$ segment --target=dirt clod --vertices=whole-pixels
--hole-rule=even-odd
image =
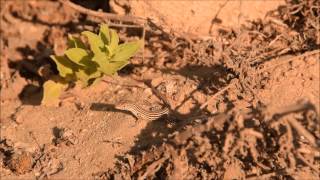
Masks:
[[[7,162],[7,166],[14,172],[18,174],[23,174],[28,172],[31,171],[34,163],[32,162],[34,162],[33,158],[31,154],[26,152],[22,152],[21,154],[15,153],[13,154]]]

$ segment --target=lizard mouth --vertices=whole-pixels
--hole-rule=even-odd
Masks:
[[[123,110],[123,107],[120,105],[115,105],[114,107],[117,109]]]
[[[114,106],[116,109],[121,110],[126,110],[126,109],[125,105],[121,104],[118,104]]]

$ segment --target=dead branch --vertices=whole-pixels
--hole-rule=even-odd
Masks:
[[[151,175],[156,173],[161,167],[161,165],[169,158],[167,157],[163,157],[161,158],[160,159],[155,161],[150,165],[147,168],[145,172],[142,176],[138,177],[138,180],[148,179],[146,178]]]
[[[267,179],[271,179],[272,176],[287,175],[293,174],[294,172],[294,170],[287,168],[285,169],[283,169],[275,171],[268,173],[258,175],[254,176],[247,176],[246,179],[248,180],[252,180]]]
[[[316,138],[307,130],[295,119],[294,118],[290,118],[289,120],[288,118],[288,121],[292,127],[296,129],[299,134],[303,136],[315,147],[317,147],[317,145]]]
[[[308,109],[312,108],[312,104],[308,103],[310,102],[305,102],[301,101],[296,104],[281,108],[280,108],[275,112],[273,113],[271,117],[273,117],[276,115],[280,116],[284,116],[290,113],[297,112]],[[298,133],[306,138],[312,145],[312,146],[317,147],[317,145],[316,138],[297,121],[296,119],[292,118],[288,118],[286,119],[292,127],[296,129]]]
[[[141,20],[145,20],[144,18],[132,16],[128,16],[113,14],[112,13],[100,12],[88,9],[83,7],[79,5],[77,5],[68,0],[59,0],[59,2],[76,10],[84,14],[110,20],[115,20],[125,22],[130,22],[138,24],[141,24]],[[140,23],[139,21],[140,19]]]
[[[196,134],[200,134],[204,132],[209,131],[213,128],[214,128],[214,125],[216,122],[225,121],[229,118],[229,116],[224,114],[220,114],[209,120],[205,123],[190,127],[176,135],[173,140],[174,143],[177,144],[183,144],[186,140],[190,138],[194,135]]]
[[[280,115],[282,116],[292,113],[301,111],[311,109],[313,109],[313,105],[307,101],[301,100],[299,101],[295,104],[283,107],[273,110],[272,116],[276,115]]]
[[[299,158],[300,159],[313,170],[318,174],[320,174],[319,168],[314,166],[314,165],[307,161],[304,157],[302,157],[304,156],[299,153],[297,153],[297,155]]]
[[[275,62],[273,65],[269,66],[266,67],[256,71],[256,74],[259,74],[265,71],[276,67],[281,65],[289,63],[289,62],[304,58],[310,56],[318,54],[318,55],[320,54],[320,50],[315,50],[313,51],[307,52],[301,55],[295,56],[296,57],[289,58],[285,60],[283,60],[279,62]]]
[[[200,110],[202,110],[210,103],[217,97],[223,93],[231,87],[234,83],[230,82],[232,83],[229,84],[225,87],[220,90],[211,97],[208,99],[210,100],[208,100],[200,106]]]

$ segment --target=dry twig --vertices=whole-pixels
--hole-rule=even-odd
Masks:
[[[70,7],[84,14],[85,14],[101,18],[105,19],[105,18],[109,20],[116,20],[124,22],[132,22],[137,24],[141,24],[142,23],[138,21],[141,20],[146,20],[140,17],[128,16],[119,15],[110,13],[93,11],[94,10],[87,9],[79,5],[77,5],[73,3],[68,0],[60,0],[58,1],[65,5]]]
[[[307,52],[301,55],[296,56],[291,58],[285,59],[287,60],[283,60],[280,62],[276,62],[270,66],[268,66],[259,70],[256,71],[256,74],[259,74],[265,71],[276,67],[281,65],[286,64],[292,61],[304,58],[310,56],[318,54],[319,57],[320,53],[320,50],[315,50],[313,51]]]
[[[143,175],[138,178],[138,180],[148,179],[146,178],[151,175],[156,173],[161,167],[161,165],[169,158],[167,157],[163,157],[161,158],[160,159],[155,161],[150,165],[146,168],[146,170]]]
[[[316,138],[307,130],[295,119],[291,118],[289,119],[288,120],[288,121],[292,127],[296,129],[299,134],[303,136],[315,147],[317,147]]]
[[[304,102],[302,101],[296,104],[281,108],[280,108],[270,116],[273,117],[276,115],[280,116],[284,116],[290,113],[297,112],[308,109],[312,108],[312,104],[308,103],[310,102]],[[288,118],[286,119],[292,127],[296,129],[298,133],[306,138],[312,145],[312,146],[317,147],[317,145],[316,138],[307,130],[300,124],[300,122],[293,118]]]
[[[318,174],[320,174],[319,167],[315,167],[312,163],[309,162],[303,157],[304,156],[299,153],[297,153],[297,155],[299,158],[300,159],[313,170]]]
[[[229,84],[225,87],[220,90],[211,97],[204,103],[200,106],[200,110],[202,110],[210,103],[217,97],[223,93],[231,87],[234,83],[230,82],[232,83]]]

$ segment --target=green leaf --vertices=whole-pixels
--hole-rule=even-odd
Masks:
[[[91,86],[97,85],[102,79],[102,73],[101,76],[94,79],[93,80],[91,84]]]
[[[75,72],[75,73],[77,77],[77,79],[81,81],[84,87],[87,87],[88,86],[88,82],[89,78],[88,74],[86,74],[84,70],[79,69],[79,71]]]
[[[101,52],[99,53],[95,53],[92,59],[92,61],[96,62],[100,67],[103,66],[104,66],[104,65],[108,60],[108,58],[106,54]]]
[[[101,72],[97,71],[96,70],[92,72],[88,71],[86,70],[88,69],[79,68],[79,70],[75,72],[76,75],[78,79],[82,82],[84,87],[86,87],[91,84],[90,83],[89,81],[92,79],[94,79],[98,77],[101,77]]]
[[[68,34],[68,46],[71,48],[79,48],[86,49],[86,48],[84,44],[81,40],[81,39],[71,36],[73,35]]]
[[[119,62],[112,62],[112,63],[108,61],[108,57],[104,54],[102,53],[98,53],[100,54],[95,54],[93,58],[92,59],[95,63],[96,61],[98,65],[98,69],[101,73],[102,72],[107,75],[112,75],[118,70],[127,64],[129,62],[123,62],[125,61]]]
[[[75,64],[66,57],[64,56],[56,56],[52,55],[49,57],[54,60],[57,66],[58,72],[59,70],[59,75],[66,78],[68,76],[73,75],[73,71],[77,69],[77,65]]]
[[[117,49],[119,42],[119,37],[116,31],[112,29],[110,30],[111,34],[111,37],[110,44],[108,48],[108,49],[110,52],[110,56],[112,56],[115,52],[116,48]]]
[[[53,101],[58,100],[59,97],[63,88],[67,85],[62,83],[61,83],[50,80],[47,80],[43,85],[43,98],[41,103],[44,104],[52,103]]]
[[[103,23],[100,27],[99,34],[100,38],[101,38],[105,45],[109,45],[110,43],[110,33],[109,28],[107,24]]]
[[[106,52],[106,54],[110,56],[114,55],[113,54],[112,49],[111,51],[110,46],[106,45],[105,46],[107,54]]]
[[[114,56],[112,56],[111,60],[110,58],[110,62],[114,62],[125,61],[129,59],[131,57],[139,50],[141,43],[141,41],[135,41],[137,42],[132,42],[126,43],[119,45],[115,52]]]
[[[66,50],[64,56],[51,56],[57,65],[60,76],[57,76],[60,80],[48,81],[44,86],[47,94],[45,95],[44,102],[52,97],[57,97],[61,90],[59,88],[59,84],[66,84],[72,81],[78,81],[82,82],[84,86],[88,86],[98,82],[104,74],[109,75],[115,75],[118,71],[129,63],[128,59],[136,53],[141,45],[139,41],[127,43],[119,45],[119,37],[116,31],[109,28],[107,24],[103,24],[100,26],[99,35],[89,31],[85,31],[80,34],[84,35],[88,39],[87,43],[91,46],[89,50],[81,40],[81,39],[69,35],[69,49]]]
[[[104,74],[109,75],[114,75],[117,71],[121,69],[129,63],[130,62],[125,61],[122,61],[118,62],[106,62],[104,66],[98,68],[98,70],[102,71]]]
[[[90,79],[100,77],[102,75],[101,72],[97,71],[97,69],[93,70],[90,70],[86,69],[85,72],[86,73],[88,74],[88,78]]]
[[[88,52],[84,49],[78,48],[71,48],[66,51],[65,52],[66,56],[72,61],[77,64],[81,66],[93,66],[91,59],[91,57]]]
[[[103,40],[97,35],[89,31],[86,31],[82,32],[82,35],[85,35],[88,39],[90,46],[91,49],[94,54],[102,52],[105,52],[105,49]]]

